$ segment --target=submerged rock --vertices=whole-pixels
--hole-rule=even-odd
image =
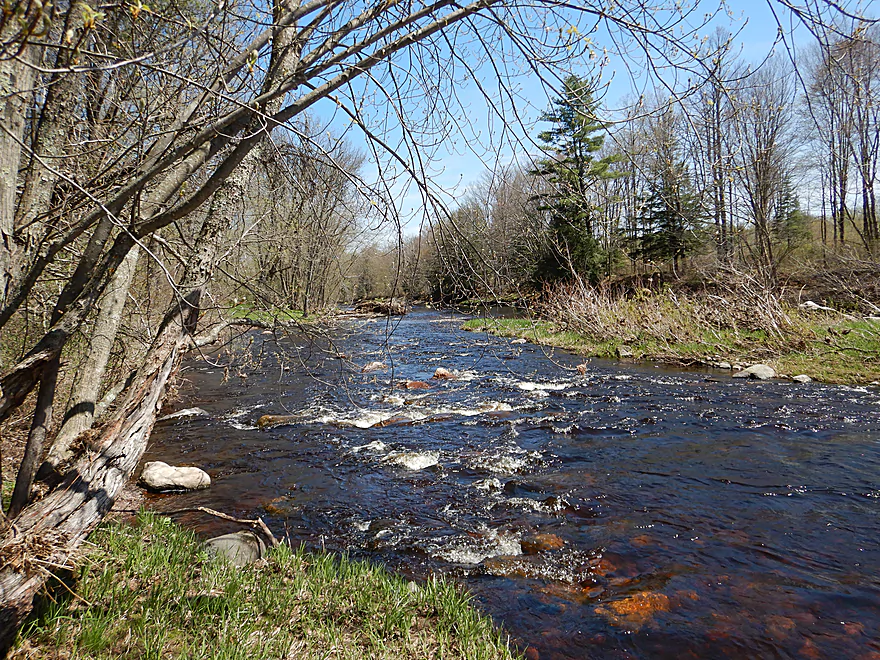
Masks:
[[[775,378],[776,374],[775,370],[770,366],[763,364],[755,364],[732,375],[735,378],[744,378],[764,380]]]
[[[273,428],[279,426],[291,424],[295,423],[301,420],[301,415],[271,415],[267,414],[260,417],[257,422],[257,426],[261,429]]]
[[[429,383],[422,381],[405,381],[405,388],[409,390],[424,389],[429,389],[432,387]]]
[[[181,491],[205,489],[210,486],[211,480],[208,474],[199,468],[195,467],[176,467],[160,461],[153,461],[145,464],[139,482],[142,486],[155,491]]]
[[[241,567],[254,562],[265,556],[267,548],[264,542],[256,533],[249,531],[242,531],[224,535],[207,540],[204,545],[206,551],[209,555],[223,557],[234,566]]]
[[[525,537],[521,541],[522,552],[527,555],[536,554],[547,551],[552,551],[561,549],[564,545],[564,540],[557,535],[550,533],[539,533]]]
[[[602,604],[593,609],[596,613],[602,616],[610,623],[630,632],[637,632],[646,625],[652,623],[655,615],[661,612],[669,612],[671,608],[669,598],[660,592],[646,591],[622,599]]]

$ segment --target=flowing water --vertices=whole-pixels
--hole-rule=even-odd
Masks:
[[[275,344],[271,335],[254,335],[251,365],[230,369],[190,363],[174,409],[199,408],[158,424],[145,460],[200,465],[214,480],[206,492],[151,497],[149,505],[158,510],[204,505],[247,517],[259,515],[293,543],[369,557],[418,580],[437,572],[457,578],[533,658],[880,658],[880,390],[875,388],[733,380],[725,372],[683,372],[655,366],[589,361],[585,374],[573,368],[583,360],[567,353],[459,330],[463,317],[420,310],[402,319],[343,322],[331,344],[300,339]],[[295,414],[289,425],[261,431],[255,424],[262,414]],[[223,530],[216,521],[192,516],[184,521],[205,534]],[[390,369],[360,374],[361,365],[381,360]],[[456,380],[430,379],[438,366],[454,371]],[[403,389],[403,380],[428,381],[430,389]]]

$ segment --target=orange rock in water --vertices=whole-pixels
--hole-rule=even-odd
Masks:
[[[667,596],[656,592],[642,592],[628,598],[603,604],[593,609],[596,613],[602,616],[611,623],[628,631],[636,632],[653,620],[654,615],[658,612],[666,612],[670,610],[670,604]]]
[[[423,381],[406,381],[405,384],[406,389],[412,390],[421,389],[430,389],[431,385]]]
[[[799,653],[801,657],[808,658],[812,660],[818,660],[824,656],[817,644],[810,639],[806,639],[800,649]]]
[[[584,604],[588,601],[599,597],[605,590],[600,586],[583,586],[579,584],[572,584],[566,583],[552,582],[536,589],[542,593],[561,600]]]
[[[273,499],[262,506],[264,510],[271,515],[282,516],[288,515],[292,513],[296,507],[287,496],[281,496]]]
[[[864,625],[860,623],[854,622],[849,622],[844,625],[844,629],[847,635],[859,635],[864,633]]]
[[[261,429],[267,429],[296,423],[302,420],[302,415],[272,415],[268,414],[260,417],[257,422],[257,426]]]
[[[539,552],[558,550],[564,546],[564,541],[557,535],[550,533],[539,533],[522,539],[521,544],[522,552],[527,555],[541,553]]]
[[[595,575],[604,576],[617,570],[617,567],[605,557],[595,560],[595,565],[591,560],[591,570]]]
[[[383,420],[382,420],[372,425],[370,428],[382,428],[393,425],[408,425],[412,424],[412,419],[402,416],[398,416]]]
[[[674,593],[674,598],[680,603],[686,600],[697,601],[699,600],[699,596],[695,591],[691,590],[679,590]]]
[[[631,541],[634,546],[643,547],[654,544],[650,536],[645,534],[634,537]]]
[[[796,628],[796,622],[789,618],[777,615],[770,615],[765,621],[766,629],[770,635],[777,639],[784,639],[794,632]]]

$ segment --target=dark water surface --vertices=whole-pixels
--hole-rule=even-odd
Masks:
[[[156,510],[204,505],[247,517],[262,514],[273,529],[293,542],[371,557],[417,579],[439,571],[463,581],[480,606],[541,658],[880,658],[880,389],[733,380],[725,373],[683,372],[650,366],[591,361],[584,375],[571,368],[582,360],[567,353],[459,331],[462,318],[420,310],[404,319],[344,322],[333,345],[350,359],[338,359],[302,338],[282,345],[288,357],[279,362],[270,336],[256,335],[252,351],[264,358],[243,377],[199,362],[191,365],[175,409],[198,407],[206,413],[159,422],[145,459],[200,465],[214,481],[209,491],[151,498]],[[261,414],[301,414],[300,423],[263,431],[255,427]],[[192,517],[184,521],[205,533],[220,531],[215,521]],[[429,380],[437,366],[462,372],[456,381]],[[360,375],[359,366],[378,359],[394,369]],[[432,389],[402,390],[402,379],[430,381]]]

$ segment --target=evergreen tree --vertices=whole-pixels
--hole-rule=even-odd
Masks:
[[[602,148],[607,124],[597,118],[598,103],[594,100],[589,82],[576,76],[571,76],[564,81],[563,97],[554,100],[551,108],[541,116],[541,120],[553,123],[552,129],[539,133],[538,138],[544,145],[543,149],[547,157],[539,161],[533,173],[543,177],[550,185],[551,191],[539,196],[539,210],[548,212],[551,240],[551,248],[537,266],[536,279],[543,281],[555,280],[581,276],[595,283],[600,277],[605,260],[594,232],[595,205],[590,202],[590,188],[596,181],[615,176],[608,168],[620,158],[612,156],[596,159],[596,153]]]
[[[638,254],[644,259],[671,263],[673,274],[678,272],[681,259],[691,253],[698,244],[701,221],[698,202],[692,192],[686,168],[683,163],[677,163],[665,169],[652,187],[639,218],[642,230],[639,241]]]
[[[807,223],[807,219],[800,207],[799,201],[789,177],[785,177],[780,187],[775,205],[771,228],[773,236],[777,243],[785,246],[786,253],[804,243],[810,239],[810,233]]]

